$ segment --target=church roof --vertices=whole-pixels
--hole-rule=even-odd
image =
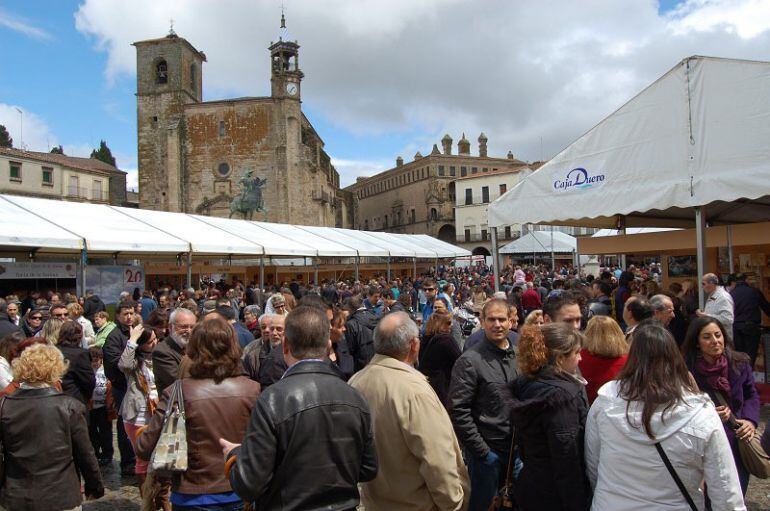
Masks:
[[[48,163],[56,164],[72,168],[105,174],[116,173],[116,172],[125,173],[114,166],[93,158],[85,158],[51,153],[28,151],[10,148],[0,148],[0,155],[4,155],[12,158],[14,157],[28,159]]]

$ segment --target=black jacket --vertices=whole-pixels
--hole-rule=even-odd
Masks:
[[[486,457],[490,449],[505,453],[509,452],[511,439],[510,416],[510,408],[503,398],[507,386],[519,376],[517,359],[513,346],[509,345],[508,349],[504,350],[485,339],[467,351],[458,359],[453,368],[449,393],[451,406],[450,413],[453,425],[459,441],[470,454],[479,458]]]
[[[118,363],[122,354],[125,349],[129,335],[129,327],[116,322],[116,327],[109,334],[103,346],[103,362],[105,374],[111,383],[114,389],[125,391],[127,390],[127,382],[124,374],[118,367]]]
[[[0,339],[10,334],[15,332],[20,331],[20,327],[11,322],[7,312],[0,312]]]
[[[267,355],[262,361],[258,369],[258,381],[263,389],[267,388],[281,379],[288,367],[284,357],[282,345],[278,345],[274,347],[271,347]]]
[[[58,345],[59,349],[62,353],[69,366],[61,381],[62,389],[63,393],[76,399],[85,405],[91,400],[95,386],[95,374],[91,364],[89,352],[81,347]]]
[[[346,322],[345,340],[347,341],[347,345],[354,362],[354,372],[359,371],[365,367],[374,355],[373,332],[377,325],[377,318],[372,311],[364,309],[360,309],[353,312]]]
[[[21,388],[1,400],[2,414],[0,433],[5,453],[5,478],[0,496],[0,504],[7,509],[17,511],[46,511],[70,509],[81,505],[80,481],[78,472],[85,478],[85,494],[101,497],[104,493],[103,482],[89,437],[85,416],[85,407],[74,399],[51,388],[27,389]]]
[[[734,324],[745,323],[752,323],[757,325],[761,325],[761,311],[770,317],[770,304],[760,290],[747,284],[746,282],[738,282],[735,287],[730,293],[734,302]]]
[[[449,398],[449,388],[453,366],[461,354],[460,348],[451,335],[447,333],[426,336],[422,339],[419,354],[419,369],[427,378],[442,404],[448,409],[450,405]]]
[[[93,295],[85,299],[83,307],[84,310],[83,315],[84,317],[93,323],[94,319],[94,315],[98,312],[105,311],[106,307],[103,301],[96,295]]]
[[[246,501],[254,502],[259,511],[353,510],[359,503],[358,483],[373,480],[377,473],[377,461],[369,408],[362,395],[343,381],[327,363],[320,361],[305,361],[294,365],[285,377],[264,391],[257,400],[241,446],[232,452],[238,458],[231,471],[230,480],[233,490]]]
[[[550,368],[544,368],[533,379],[527,376],[520,376],[510,387],[512,399],[511,407],[517,445],[523,464],[516,486],[516,500],[523,510],[535,509],[585,511],[591,507],[591,493],[584,464],[584,433],[588,404],[584,386],[569,376],[558,373]]]
[[[589,301],[588,306],[588,314],[589,318],[595,316],[599,315],[606,316],[610,316],[612,312],[612,307],[611,298],[605,295],[602,295],[593,300]]]

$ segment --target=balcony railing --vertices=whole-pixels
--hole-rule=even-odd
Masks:
[[[65,191],[66,198],[72,198],[85,200],[104,201],[108,201],[108,194],[104,192],[104,190],[100,188],[96,188],[92,189],[85,187],[68,186]]]
[[[480,242],[491,241],[491,232],[487,232],[485,237],[478,233],[472,233],[467,238],[463,233],[458,233],[455,240],[459,243]],[[498,230],[498,241],[506,240],[510,240],[518,238],[518,232],[512,232],[506,236],[505,230]]]

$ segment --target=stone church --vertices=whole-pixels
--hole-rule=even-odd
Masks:
[[[137,53],[137,106],[139,201],[141,208],[239,218],[244,217],[238,206],[249,190],[258,187],[263,207],[253,213],[253,220],[294,224],[351,227],[348,193],[339,190],[339,176],[324,148],[324,143],[301,110],[301,89],[303,74],[299,65],[299,45],[282,37],[268,47],[271,66],[271,95],[267,97],[249,97],[202,102],[203,66],[207,56],[172,30],[166,37],[133,43]]]

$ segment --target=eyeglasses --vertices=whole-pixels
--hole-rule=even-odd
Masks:
[[[65,318],[69,315],[66,313],[59,313],[51,315],[56,318]]]
[[[36,316],[28,318],[31,320],[38,320],[38,321],[42,320],[42,317],[40,316]]]
[[[424,289],[424,291],[435,291],[436,289],[437,288],[427,287],[422,289]]]
[[[279,305],[275,305],[274,308],[276,309],[281,308],[285,308],[285,304],[281,304]]]

